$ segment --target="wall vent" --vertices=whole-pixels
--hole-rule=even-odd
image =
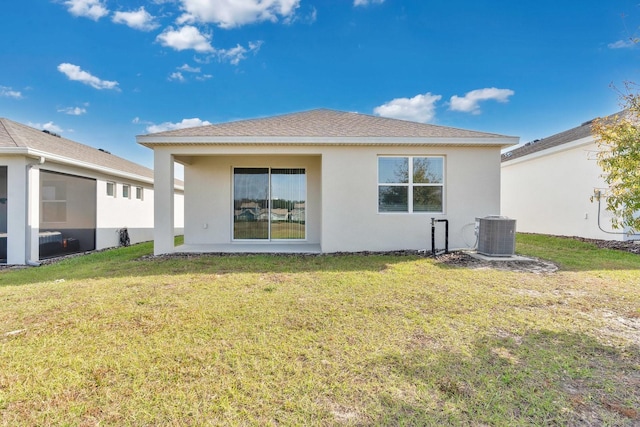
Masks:
[[[500,216],[489,216],[482,218],[476,218],[478,229],[478,245],[477,252],[489,256],[511,256],[515,254],[515,242],[516,220]]]

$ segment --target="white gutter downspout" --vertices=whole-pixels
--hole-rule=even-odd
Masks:
[[[25,199],[26,207],[25,211],[27,216],[25,231],[25,263],[30,266],[39,266],[40,264],[39,259],[35,260],[31,259],[32,239],[33,228],[29,227],[30,223],[30,214],[31,210],[30,197],[31,196],[30,191],[31,184],[30,179],[30,172],[33,167],[42,165],[45,161],[45,157],[41,155],[37,163],[27,163],[25,173],[26,182],[25,189],[26,195]]]

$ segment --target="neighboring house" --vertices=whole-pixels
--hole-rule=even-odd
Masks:
[[[288,209],[280,208],[281,209],[273,208],[271,210],[271,221],[289,221],[290,219],[290,214]]]
[[[305,207],[304,203],[295,203],[293,208],[290,213],[290,217],[291,221],[296,222],[304,222],[306,217],[305,212]]]
[[[352,113],[321,109],[304,112],[137,136],[137,142],[154,150],[155,190],[155,254],[183,251],[206,252],[318,252],[412,250],[431,249],[431,218],[449,219],[449,244],[451,248],[473,246],[475,218],[500,213],[500,150],[519,141],[512,137]],[[174,161],[183,164],[185,176],[185,245],[175,248],[172,227],[174,213],[172,191]],[[233,213],[250,201],[265,209],[291,209],[288,221],[270,220],[247,222]],[[439,223],[438,239],[444,240],[444,225]]]
[[[605,190],[607,185],[602,177],[602,170],[598,165],[596,160],[597,146],[591,132],[591,120],[577,127],[540,140],[528,143],[502,155],[502,215],[516,219],[518,231],[536,233],[611,240],[623,240],[640,236],[628,236],[624,230],[616,230],[611,227],[612,214],[607,210],[604,200],[600,203],[596,200],[590,200],[597,190]]]
[[[100,150],[0,117],[0,262],[11,264],[24,264],[36,262],[40,259],[64,253],[101,249],[119,245],[118,229],[127,227],[131,243],[153,240],[153,211],[154,195],[152,170]],[[175,182],[174,187],[176,212],[174,216],[178,234],[182,232],[183,223],[182,214],[182,182]]]

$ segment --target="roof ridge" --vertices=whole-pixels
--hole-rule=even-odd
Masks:
[[[533,140],[502,154],[501,158],[502,162],[508,161],[525,156],[551,148],[559,146],[584,138],[591,136],[591,129],[594,121],[599,119],[610,120],[623,113],[625,110],[602,117],[595,117],[582,123],[578,126],[562,131],[540,139]]]
[[[138,136],[143,137],[183,137],[187,136],[206,137],[288,137],[297,138],[301,137],[368,138],[376,137],[397,138],[429,138],[433,137],[444,138],[502,138],[506,135],[437,125],[356,112],[350,112],[325,108],[314,109],[263,117],[244,119],[188,128],[170,130]]]

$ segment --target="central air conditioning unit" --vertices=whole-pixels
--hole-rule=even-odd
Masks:
[[[477,252],[489,256],[511,256],[515,254],[515,244],[516,220],[501,216],[489,216],[482,218],[476,218],[477,231],[478,235],[478,245]]]

